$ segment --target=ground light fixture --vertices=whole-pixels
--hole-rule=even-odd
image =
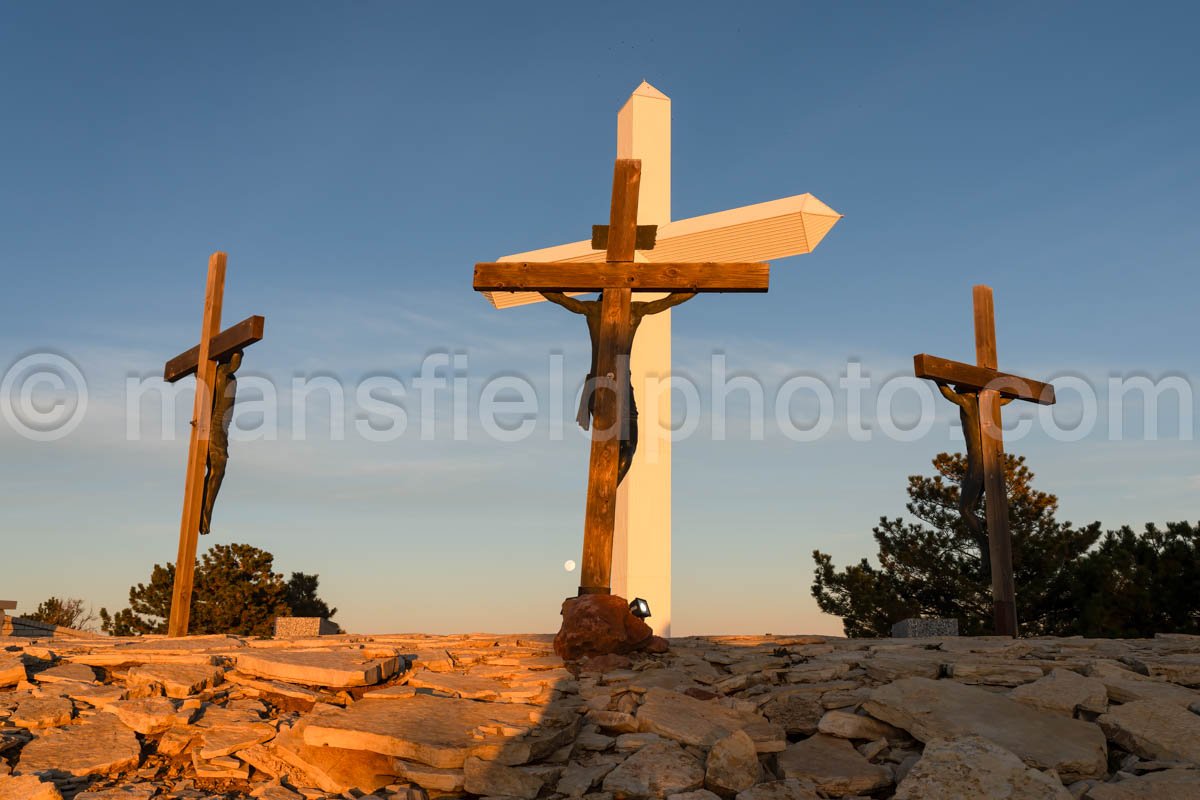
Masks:
[[[630,604],[629,608],[631,613],[636,617],[643,619],[649,618],[651,614],[650,608],[648,603],[645,599],[639,598],[635,598]]]

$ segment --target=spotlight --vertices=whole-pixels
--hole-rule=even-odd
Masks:
[[[629,608],[632,615],[641,619],[645,619],[650,617],[651,613],[649,605],[647,601],[641,598],[635,598],[630,604]]]

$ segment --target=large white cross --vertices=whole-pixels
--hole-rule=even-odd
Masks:
[[[637,223],[658,225],[655,248],[637,252],[637,259],[648,262],[731,261],[750,262],[769,261],[810,252],[842,216],[808,193],[678,221],[670,222],[671,99],[644,81],[617,114],[617,158],[641,159],[641,183]],[[632,381],[639,411],[640,444],[628,476],[619,486],[612,568],[612,593],[627,598],[640,597],[648,600],[653,615],[648,621],[659,636],[671,635],[671,397],[664,382],[671,373],[671,315],[669,311],[644,318],[638,332],[631,362]],[[603,262],[605,252],[592,249],[590,239],[502,257],[499,261],[530,261]],[[487,295],[497,309],[544,301],[540,294],[528,292],[495,292]],[[655,403],[646,401],[647,388],[655,392]]]

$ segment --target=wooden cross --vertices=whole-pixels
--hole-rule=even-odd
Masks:
[[[226,264],[226,253],[215,252],[209,261],[200,341],[198,345],[166,362],[163,380],[175,382],[191,374],[196,374],[196,383],[179,542],[168,631],[170,637],[185,637],[188,631],[208,445],[211,434],[215,379],[218,363],[263,338],[264,317],[254,316],[220,332]]]
[[[600,328],[596,368],[597,384],[592,432],[592,446],[583,534],[583,560],[581,594],[607,594],[611,591],[613,530],[616,522],[618,464],[621,438],[618,434],[628,393],[628,370],[618,363],[632,351],[630,305],[632,292],[766,292],[771,265],[763,263],[634,263],[634,254],[640,237],[642,244],[652,244],[649,231],[637,231],[638,188],[641,178],[641,161],[634,159],[618,159],[613,174],[612,203],[607,230],[600,226],[594,232],[595,241],[606,243],[606,260],[587,263],[540,262],[507,262],[475,264],[475,288],[476,292],[600,292]]]
[[[973,288],[975,341],[977,363],[973,365],[922,354],[913,357],[916,377],[934,380],[947,398],[959,405],[967,445],[968,467],[960,494],[960,511],[972,532],[986,536],[986,549],[981,547],[983,560],[990,570],[993,600],[993,615],[996,634],[1016,637],[1018,631],[1005,474],[1001,407],[1015,399],[1049,405],[1055,402],[1054,389],[1051,385],[998,371],[993,296],[991,287],[979,284]],[[980,529],[974,511],[980,489],[985,494],[986,534]]]

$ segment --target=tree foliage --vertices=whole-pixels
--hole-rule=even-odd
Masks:
[[[318,576],[294,572],[289,580],[273,571],[273,554],[246,544],[215,545],[203,554],[195,569],[189,634],[209,634],[224,633],[247,636],[271,636],[274,619],[279,616],[332,616],[336,613],[317,594]],[[103,631],[113,635],[124,636],[166,632],[176,567],[154,565],[149,582],[132,587],[129,594],[129,606],[112,616],[103,608],[100,613]]]
[[[966,468],[966,456],[942,453],[933,460],[935,476],[909,476],[907,510],[917,521],[883,518],[873,531],[878,547],[878,568],[864,559],[839,571],[828,554],[813,551],[816,567],[812,591],[822,611],[842,616],[847,636],[889,636],[893,623],[912,616],[958,618],[961,632],[967,635],[990,633],[992,629],[990,575],[984,559],[985,542],[974,540],[958,509],[959,483]],[[1057,497],[1032,488],[1033,475],[1022,458],[1009,455],[1005,463],[1017,598],[1017,616],[1023,632],[1029,635],[1062,634],[1076,628],[1077,592],[1086,588],[1074,578],[1075,564],[1101,535],[1099,523],[1078,529],[1056,519]],[[975,512],[986,528],[981,502]]]
[[[1074,570],[1071,592],[1078,602],[1078,632],[1095,637],[1150,637],[1157,633],[1200,634],[1200,524],[1168,523],[1164,529],[1148,523],[1140,536],[1129,527],[1107,532],[1096,548]]]
[[[77,598],[60,598],[53,596],[39,604],[34,612],[25,616],[29,619],[52,625],[80,630],[94,630],[98,618],[91,608],[86,606],[84,600]]]

